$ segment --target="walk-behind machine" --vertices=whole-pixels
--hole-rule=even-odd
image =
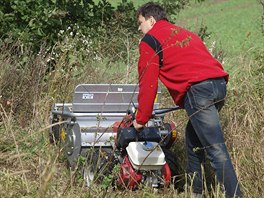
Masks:
[[[80,84],[75,89],[72,103],[55,103],[51,112],[50,121],[52,125],[50,132],[50,138],[51,142],[60,143],[63,147],[69,165],[72,170],[80,169],[82,173],[85,182],[88,187],[94,182],[101,181],[106,177],[114,174],[112,184],[121,187],[125,187],[131,189],[135,189],[140,185],[149,185],[154,188],[158,188],[168,186],[171,182],[174,176],[178,175],[178,167],[176,159],[176,155],[169,150],[176,139],[175,123],[164,123],[164,115],[168,112],[179,109],[178,107],[162,109],[159,109],[160,97],[160,88],[158,91],[154,106],[152,117],[142,131],[138,132],[133,128],[132,122],[135,116],[137,104],[138,88],[137,84]]]

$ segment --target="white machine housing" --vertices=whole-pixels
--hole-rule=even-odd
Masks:
[[[130,142],[128,146],[126,148],[127,154],[128,152],[129,159],[132,165],[135,170],[161,170],[165,163],[166,163],[165,159],[165,155],[160,146],[157,142],[149,142],[147,143],[151,143],[153,147],[151,147],[153,148],[148,150],[144,148],[144,143],[146,142]]]

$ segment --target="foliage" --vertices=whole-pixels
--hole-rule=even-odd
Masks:
[[[13,42],[19,40],[24,45],[31,45],[37,52],[45,41],[47,46],[53,46],[56,42],[61,40],[60,33],[71,29],[71,35],[74,36],[79,33],[96,40],[98,39],[103,40],[111,39],[113,35],[118,35],[120,30],[125,30],[129,37],[137,31],[135,15],[136,10],[133,3],[126,0],[122,0],[116,7],[112,6],[108,0],[100,0],[97,4],[92,0],[83,1],[83,0],[28,0],[24,1],[12,0],[3,0],[0,6],[0,33],[4,42]],[[180,0],[176,1],[168,0],[162,0],[162,4],[168,11],[169,15],[176,14],[188,4],[189,0]]]
[[[40,45],[45,41],[51,46],[55,44],[59,39],[59,32],[68,30],[70,28],[73,35],[74,35],[79,31],[88,36],[95,37],[103,31],[104,31],[116,24],[124,25],[124,21],[132,21],[127,19],[132,15],[125,9],[130,7],[131,5],[125,2],[119,6],[116,11],[107,0],[102,0],[96,5],[93,0],[74,0],[70,1],[66,0],[28,0],[24,1],[12,0],[5,0],[0,6],[0,34],[2,35],[2,39],[8,39],[19,40],[24,44],[30,44],[39,49]],[[124,27],[130,28],[131,22]],[[122,21],[118,20],[122,14]]]
[[[69,101],[75,85],[84,82],[83,79],[88,78],[91,83],[101,81],[101,73],[107,72],[107,67],[95,75],[92,67],[89,71],[81,73],[79,77],[73,77],[71,72],[63,72],[59,64],[44,80],[34,69],[42,73],[45,69],[46,57],[43,53],[35,56],[29,54],[30,49],[25,49],[29,63],[24,72],[19,68],[23,61],[19,56],[14,56],[13,50],[1,46],[0,64],[4,66],[0,72],[1,102],[0,107],[1,112],[0,141],[0,154],[1,162],[0,181],[1,197],[18,197],[22,196],[35,197],[39,194],[43,197],[61,197],[62,193],[66,197],[76,196],[80,197],[95,196],[102,197],[107,192],[108,197],[122,196],[137,197],[141,195],[156,197],[190,197],[190,190],[186,189],[180,195],[172,187],[155,193],[150,189],[141,188],[137,191],[115,190],[109,188],[113,174],[107,177],[101,184],[101,189],[96,184],[87,189],[80,182],[75,172],[71,173],[67,170],[66,159],[59,159],[64,155],[60,148],[56,148],[50,144],[47,136],[48,120],[51,103]],[[264,193],[262,188],[263,182],[262,174],[263,170],[263,138],[260,138],[264,130],[263,125],[263,57],[262,52],[256,54],[254,60],[249,60],[246,52],[236,59],[242,68],[233,73],[229,83],[228,97],[225,105],[221,113],[226,139],[245,196],[256,197],[261,197]],[[178,140],[173,150],[184,162],[184,127],[187,118],[184,112],[178,112],[170,118],[177,122]],[[204,192],[209,197],[221,197],[220,190],[215,190],[217,192]],[[107,82],[120,83],[119,79],[111,81],[109,79],[118,74],[115,72],[108,76]],[[107,64],[101,61],[95,62],[98,67],[102,68],[100,64]],[[171,99],[163,100],[164,105],[169,104]],[[11,102],[4,101],[8,95]],[[6,91],[8,87],[12,90],[10,94]],[[12,57],[7,56],[12,53]]]
[[[169,18],[170,16],[170,20],[175,20],[175,19],[180,11],[181,10],[185,8],[185,6],[189,4],[189,0],[162,0],[161,3],[161,4],[165,9],[166,7],[166,13],[167,11]]]
[[[134,34],[137,30],[134,15],[135,8],[131,2],[123,1],[114,8],[106,1],[96,4],[91,1],[65,0],[23,0],[2,0],[0,6],[0,32],[1,36],[0,51],[0,191],[0,197],[105,197],[147,197],[190,197],[190,190],[186,189],[180,194],[171,187],[157,192],[150,189],[140,189],[136,191],[116,190],[109,188],[110,180],[114,174],[106,178],[100,189],[97,184],[88,189],[81,185],[75,172],[71,172],[67,169],[66,160],[61,149],[49,144],[47,132],[50,127],[48,120],[52,103],[57,102],[70,102],[74,88],[79,83],[125,83],[136,82],[136,70],[138,37]],[[193,19],[201,13],[213,22],[205,21],[200,30],[208,46],[208,29],[212,40],[217,38],[217,43],[212,42],[212,53],[219,56],[219,46],[227,51],[234,45],[239,53],[224,53],[226,65],[232,65],[232,71],[229,67],[230,79],[228,86],[228,97],[225,105],[220,115],[228,147],[245,197],[263,197],[264,193],[263,188],[263,118],[264,114],[263,107],[264,90],[263,79],[263,46],[260,50],[261,38],[255,36],[256,31],[247,20],[252,17],[256,10],[253,2],[239,5],[241,1],[222,1],[218,4],[207,7],[197,6],[198,14],[191,15]],[[185,164],[184,129],[187,117],[183,112],[177,112],[170,117],[177,122],[178,140],[173,148],[174,152],[180,157],[182,168]],[[243,29],[244,22],[251,33],[246,39],[233,30],[238,29],[245,37],[246,33]],[[173,102],[163,94],[162,104],[170,106]],[[211,193],[211,197],[221,197],[220,193],[216,190]],[[224,15],[222,10],[230,3],[235,3],[234,7],[229,6]],[[243,13],[244,18],[240,20],[236,17],[236,13]],[[217,32],[222,32],[222,37],[215,36]],[[215,14],[219,5],[221,12]],[[194,29],[200,31],[196,21],[196,25]],[[86,4],[86,11],[81,11]],[[239,28],[231,28],[237,24]],[[91,19],[96,16],[98,21]],[[210,192],[204,192],[209,197]],[[212,20],[216,18],[218,23]],[[214,30],[212,24],[216,26]]]
[[[1,46],[15,56],[14,60],[17,60],[13,69],[14,75],[19,75],[12,81],[6,81],[5,79],[8,75],[3,76],[5,86],[1,88],[4,96],[3,100],[8,101],[12,98],[16,98],[14,109],[15,112],[29,108],[33,103],[23,104],[23,97],[18,98],[12,95],[12,87],[16,86],[21,83],[32,86],[32,84],[47,81],[50,75],[56,78],[55,72],[60,68],[60,74],[68,78],[66,82],[70,83],[69,79],[77,79],[84,73],[95,74],[100,75],[99,68],[95,68],[91,65],[87,67],[91,62],[105,60],[107,56],[109,62],[116,62],[124,59],[127,65],[133,65],[133,63],[137,47],[138,39],[135,15],[136,9],[131,1],[123,0],[114,8],[107,0],[101,0],[97,3],[91,0],[84,1],[80,0],[69,1],[67,0],[31,0],[21,1],[13,0],[9,1],[5,0],[0,6],[0,31],[2,41]],[[29,63],[35,56],[44,58],[46,60],[40,64],[36,63],[38,67],[34,67],[34,63]],[[39,77],[38,82],[34,82],[34,80],[22,79],[29,74],[25,72],[32,72],[32,78]],[[171,0],[163,0],[164,6],[173,8]],[[183,8],[179,2],[187,2],[187,0],[181,0],[176,3],[177,10]],[[23,96],[29,89],[17,91]],[[40,75],[35,75],[34,71],[41,71]]]

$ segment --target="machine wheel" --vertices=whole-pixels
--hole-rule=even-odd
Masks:
[[[64,136],[64,138],[60,137],[62,139],[60,140],[63,146],[64,150],[66,156],[70,167],[74,170],[76,167],[78,159],[80,155],[81,147],[81,137],[80,128],[79,124],[76,123],[72,125],[67,125],[66,132]]]
[[[83,164],[82,172],[84,180],[85,183],[87,187],[90,187],[92,183],[97,182],[95,183],[99,183],[102,182],[105,177],[110,175],[111,174],[115,164],[114,162],[114,158],[113,154],[112,149],[108,148],[95,148],[93,149],[89,149],[86,154],[86,160],[84,166]]]
[[[163,151],[165,155],[165,160],[169,167],[171,171],[172,183],[173,183],[175,188],[181,190],[183,188],[184,182],[182,178],[180,176],[180,167],[178,161],[176,157],[176,154],[169,150],[165,149],[163,149]]]

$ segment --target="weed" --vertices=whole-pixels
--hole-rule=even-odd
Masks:
[[[61,39],[52,50],[43,44],[38,54],[31,54],[31,47],[25,47],[20,43],[8,44],[0,43],[0,156],[0,197],[136,197],[191,197],[191,186],[186,185],[183,192],[177,192],[172,187],[156,192],[152,189],[143,187],[137,191],[121,190],[109,188],[111,179],[115,178],[117,173],[108,174],[100,189],[95,183],[88,188],[81,183],[81,178],[76,171],[71,171],[67,168],[66,159],[61,148],[50,144],[47,130],[52,127],[48,122],[52,103],[60,101],[65,102],[70,102],[75,85],[82,83],[130,83],[137,82],[136,64],[137,60],[137,37],[126,37],[126,31],[120,31],[117,37],[111,37],[107,40],[103,37],[96,43],[87,43],[81,48],[82,37],[81,32],[78,36]],[[220,114],[228,148],[245,197],[263,197],[264,193],[263,188],[264,179],[263,174],[264,161],[263,156],[264,109],[263,55],[263,48],[259,48],[259,43],[253,30],[242,49],[240,45],[245,41],[240,39],[240,35],[236,38],[237,42],[233,44],[227,35],[232,35],[228,29],[223,28],[225,38],[219,37],[221,41],[221,49],[225,48],[224,59],[226,65],[231,65],[227,68],[230,75],[226,104]],[[176,112],[167,115],[165,119],[177,121],[178,140],[172,149],[180,160],[180,172],[184,175],[185,160],[184,133],[187,118],[184,112]],[[215,181],[211,187],[207,181],[204,196],[223,197],[220,186]],[[173,104],[168,93],[162,88],[163,93],[162,106],[172,106]],[[98,59],[93,58],[93,53],[88,52],[90,45],[95,45]],[[209,22],[205,21],[209,31],[213,32],[211,38],[215,38],[216,31]],[[199,13],[205,13],[217,9],[215,4],[211,9],[200,9]],[[102,49],[108,41],[111,45],[103,53]],[[116,56],[106,57],[105,54],[108,50]],[[210,176],[213,181],[214,176],[205,172],[206,181]],[[226,9],[228,1],[224,1],[222,9]],[[80,167],[86,159],[80,158]],[[230,1],[230,3],[237,5],[237,1]],[[231,45],[236,46],[235,54]],[[235,8],[231,5],[230,9],[234,12]],[[220,28],[219,22],[216,27]],[[254,15],[253,11],[249,16]],[[246,46],[253,46],[251,49]],[[251,6],[255,8],[253,2]],[[105,44],[101,41],[105,39]],[[216,49],[220,49],[217,44]]]

